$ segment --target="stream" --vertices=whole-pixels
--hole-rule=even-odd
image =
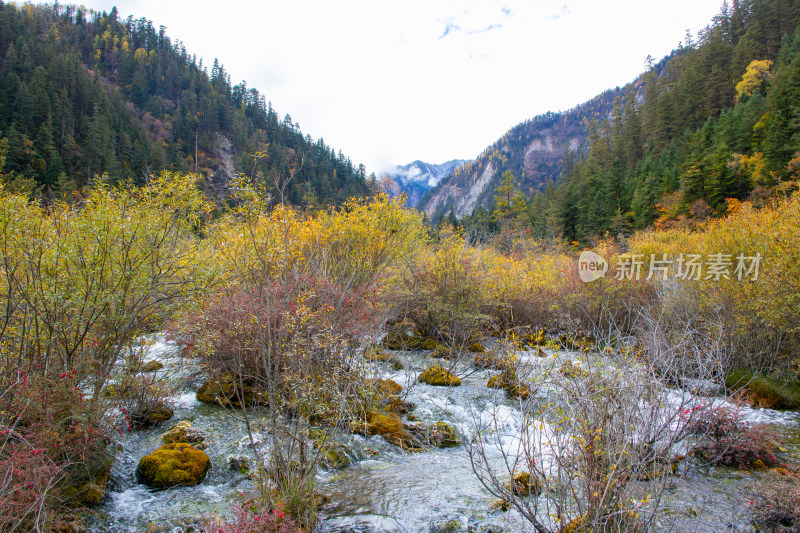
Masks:
[[[186,381],[185,389],[172,398],[173,418],[157,428],[121,434],[106,498],[86,522],[88,532],[189,532],[200,517],[229,516],[232,504],[243,503],[252,496],[255,485],[244,475],[228,468],[230,456],[252,456],[244,425],[232,418],[229,410],[199,402],[194,397],[200,381],[186,378],[197,373],[191,362],[180,357],[180,346],[159,336],[150,337],[144,361],[157,360],[165,364],[162,374]],[[533,530],[517,511],[499,512],[489,508],[496,499],[486,491],[472,471],[464,445],[447,449],[431,448],[419,453],[406,453],[377,436],[369,437],[342,433],[333,437],[347,447],[351,465],[339,470],[319,470],[317,488],[330,499],[321,511],[316,533],[387,532],[520,532]],[[517,402],[500,390],[487,388],[486,383],[495,370],[476,370],[469,364],[457,366],[455,373],[463,377],[461,387],[436,387],[416,382],[416,375],[434,361],[424,352],[396,352],[406,367],[394,372],[387,363],[371,363],[379,377],[391,378],[404,387],[406,399],[417,406],[413,413],[419,423],[444,421],[468,436],[478,421],[494,414],[498,419],[499,442],[512,442],[523,421]],[[716,467],[682,469],[669,479],[656,529],[705,532],[728,531],[756,531],[750,524],[747,483],[771,474]],[[205,452],[211,457],[212,467],[204,481],[196,486],[155,491],[136,482],[135,470],[140,459],[162,445],[160,435],[184,419],[207,435]],[[749,421],[770,423],[784,444],[787,458],[800,458],[799,414],[744,407],[744,414]],[[547,350],[547,358],[536,359],[558,362],[573,355],[569,352]],[[520,352],[520,358],[534,360],[531,354]]]

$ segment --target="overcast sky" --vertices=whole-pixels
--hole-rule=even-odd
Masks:
[[[306,134],[324,141],[373,172],[418,159],[435,164],[456,158],[472,159],[520,121],[546,112],[570,109],[605,90],[631,82],[643,69],[648,53],[658,60],[679,45],[689,28],[696,35],[721,9],[722,0],[399,0],[270,0],[259,2],[232,0],[210,2],[197,0],[84,0],[84,6],[105,11],[116,5],[122,17],[144,17],[166,27],[169,37],[183,41],[189,53],[195,53],[210,67],[217,57],[236,84],[243,80],[264,94],[282,118],[287,112]]]

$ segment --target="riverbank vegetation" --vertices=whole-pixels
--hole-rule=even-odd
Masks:
[[[118,434],[170,417],[168,389],[155,372],[143,372],[137,341],[143,334],[169,329],[205,371],[206,397],[245,422],[253,444],[253,473],[259,489],[251,509],[240,512],[230,531],[263,514],[278,526],[283,512],[294,527],[312,529],[320,496],[314,489],[315,469],[329,450],[322,427],[380,436],[409,451],[429,446],[431,430],[405,424],[402,393],[377,379],[363,352],[378,353],[383,336],[435,351],[443,373],[457,373],[456,361],[496,367],[505,378],[503,389],[530,418],[529,432],[546,416],[557,435],[541,430],[522,439],[530,445],[503,476],[483,465],[475,469],[490,491],[547,531],[530,496],[534,492],[561,515],[555,527],[639,527],[651,521],[659,500],[640,495],[641,478],[664,487],[658,472],[671,470],[680,446],[712,426],[697,423],[717,411],[713,402],[697,410],[691,387],[716,387],[720,395],[732,371],[780,384],[769,389],[772,396],[800,381],[798,302],[800,291],[800,194],[788,194],[758,208],[747,202],[729,202],[727,216],[692,230],[681,228],[640,232],[625,241],[602,240],[592,249],[610,263],[606,277],[590,283],[580,281],[575,259],[580,250],[567,243],[544,244],[520,237],[475,245],[450,228],[430,229],[421,215],[382,195],[351,201],[336,209],[309,212],[273,203],[265,192],[241,180],[224,213],[214,212],[192,176],[164,173],[135,188],[100,179],[80,195],[43,204],[7,181],[0,192],[0,230],[2,315],[0,319],[0,521],[0,530],[61,530],[79,519],[77,510],[102,500]],[[654,260],[675,260],[682,255],[729,256],[728,276],[676,277],[673,271],[646,279]],[[529,347],[566,348],[587,356],[532,382],[513,354],[517,348]],[[554,407],[537,402],[536,390],[543,386],[560,386],[564,403]],[[522,472],[534,477],[536,490],[508,490],[507,479]],[[760,257],[759,272],[737,277],[738,256]],[[659,445],[632,451],[632,423]],[[739,395],[763,405],[792,407],[759,396],[765,387],[754,386]],[[642,259],[642,276],[619,276],[632,254]],[[547,447],[559,466],[558,484],[540,460]],[[486,338],[501,338],[508,348],[493,355],[483,352]],[[271,428],[270,446],[256,446],[258,428]],[[485,440],[477,438],[470,449],[478,466]],[[731,454],[705,443],[708,460]],[[655,384],[683,389],[677,404],[672,390]]]

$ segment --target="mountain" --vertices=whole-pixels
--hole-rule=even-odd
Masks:
[[[109,12],[97,12],[70,5],[20,5],[0,2],[0,135],[7,140],[4,174],[29,179],[45,196],[84,187],[98,174],[109,173],[110,179],[142,182],[149,173],[167,170],[184,172],[197,171],[204,179],[208,192],[224,202],[230,177],[243,173],[263,183],[273,194],[295,204],[316,205],[334,204],[367,192],[364,169],[321,141],[304,134],[287,113],[282,120],[260,92],[243,82],[232,86],[229,75],[216,59],[210,69],[153,23],[145,19],[120,19],[115,7]]]
[[[470,164],[462,166],[423,198],[420,204],[433,220],[452,211],[465,225],[476,224],[498,231],[497,215],[479,209],[493,210],[494,193],[504,172],[512,172],[512,186],[529,199],[518,223],[539,237],[563,237],[568,241],[588,242],[604,234],[622,235],[654,225],[661,227],[692,225],[723,214],[738,201],[751,200],[756,207],[800,180],[800,26],[800,0],[735,0],[723,3],[718,15],[695,36],[689,34],[676,50],[658,62],[650,61],[647,70],[626,86],[608,91],[568,112],[544,114],[514,127]]]
[[[431,219],[435,219],[452,211],[458,219],[469,215],[478,207],[489,208],[493,201],[493,194],[502,174],[508,169],[513,173],[518,187],[529,196],[560,177],[568,164],[586,150],[588,143],[588,125],[590,121],[606,117],[611,110],[613,99],[624,93],[621,88],[607,91],[588,102],[563,113],[548,113],[525,121],[515,126],[474,160],[455,169],[451,175],[423,197],[419,205]]]
[[[458,168],[468,162],[467,160],[456,159],[440,164],[430,164],[417,160],[404,166],[396,166],[386,174],[392,178],[399,187],[399,192],[407,195],[408,206],[417,207],[420,199],[427,191],[437,186],[442,180],[446,179]]]
[[[784,195],[800,175],[800,88],[800,0],[736,0],[724,3],[719,13],[696,37],[688,36],[678,49],[639,77],[635,94],[619,96],[608,117],[591,125],[588,152],[566,171],[558,186],[534,196],[529,204],[528,217],[534,233],[541,235],[554,230],[569,241],[588,242],[607,233],[617,236],[655,225],[659,227],[695,226],[712,217],[724,216],[741,201],[749,201],[758,208],[772,196]]]

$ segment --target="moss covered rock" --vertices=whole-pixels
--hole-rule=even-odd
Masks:
[[[450,360],[456,359],[458,356],[458,352],[444,345],[439,345],[434,349],[430,355],[430,357],[434,358],[438,358]]]
[[[407,414],[414,410],[416,406],[411,402],[404,400],[397,396],[393,395],[385,397],[381,405],[385,406],[386,410],[390,412],[402,414]]]
[[[499,375],[494,375],[489,378],[487,382],[487,387],[501,389],[505,388],[505,382],[502,374],[497,374]]]
[[[371,412],[367,414],[366,424],[357,424],[357,431],[370,436],[379,435],[388,442],[409,451],[421,451],[420,442],[407,431],[399,417],[394,414],[387,414],[376,412]]]
[[[222,375],[203,384],[196,394],[197,400],[201,402],[215,404],[225,407],[241,408],[242,406],[267,405],[267,396],[254,388],[253,384],[246,381],[238,382],[228,375]]]
[[[237,472],[241,474],[246,475],[250,472],[250,461],[248,457],[243,455],[233,455],[228,457],[228,468],[230,471]]]
[[[161,404],[142,409],[136,412],[130,412],[129,416],[132,429],[136,430],[149,428],[159,425],[172,417],[174,413],[173,410]]]
[[[415,350],[420,341],[419,332],[415,327],[405,323],[401,323],[393,327],[388,333],[382,342],[384,347],[391,350]]]
[[[156,360],[152,360],[144,365],[141,369],[142,372],[154,372],[165,367],[161,362]]]
[[[430,338],[421,338],[417,343],[417,349],[424,350],[436,350],[441,349],[445,347],[435,340]]]
[[[78,504],[90,507],[97,505],[105,497],[110,468],[110,465],[103,468],[79,482],[62,487],[60,497],[65,504]]]
[[[347,452],[347,449],[344,445],[336,443],[338,444],[324,444],[320,454],[320,462],[323,468],[330,470],[336,470],[344,468],[351,464],[351,460]]]
[[[427,443],[438,448],[445,448],[456,447],[460,445],[460,440],[456,431],[454,428],[445,422],[440,421],[426,427],[425,432]]]
[[[461,386],[461,379],[452,374],[441,366],[432,366],[421,373],[418,379],[420,382],[436,386]]]
[[[510,396],[522,399],[527,399],[531,394],[530,388],[518,379],[516,372],[512,371],[504,371],[504,372],[490,377],[487,383],[487,387],[492,388],[504,389]]]
[[[459,533],[465,531],[462,524],[459,520],[450,520],[438,525],[432,525],[430,529],[430,533]],[[472,531],[471,527],[469,531]]]
[[[403,363],[397,355],[385,352],[380,346],[374,346],[364,350],[364,356],[366,360],[373,362],[388,362],[394,370],[400,370],[404,368]]]
[[[404,322],[393,327],[389,332],[382,343],[385,348],[392,350],[408,351],[421,350],[435,350],[442,345],[434,339],[423,336],[415,326]]]
[[[181,421],[165,432],[161,437],[164,443],[186,443],[193,444],[199,449],[203,449],[206,436],[204,433],[194,429],[189,421]]]
[[[534,476],[527,472],[520,472],[514,476],[509,488],[510,491],[519,496],[523,496],[538,495],[541,489],[541,482]]]
[[[392,395],[396,394],[402,390],[402,386],[395,381],[390,379],[377,379],[375,380],[369,380],[369,383],[375,386],[375,389],[379,392],[385,395]]]
[[[485,347],[480,342],[476,341],[471,344],[467,348],[469,352],[476,353],[482,353],[486,351]]]
[[[138,481],[151,487],[158,488],[166,488],[181,485],[197,485],[202,481],[211,465],[210,459],[206,453],[187,443],[173,443],[164,445],[140,460],[136,473]]]

